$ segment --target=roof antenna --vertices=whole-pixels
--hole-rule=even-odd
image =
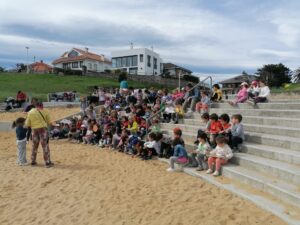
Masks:
[[[130,44],[130,48],[132,51],[133,47],[133,42],[131,42]]]
[[[152,44],[151,49],[153,52],[154,50],[154,48]]]

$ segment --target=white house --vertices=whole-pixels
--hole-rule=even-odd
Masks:
[[[103,55],[98,55],[89,51],[87,47],[85,50],[77,49],[79,48],[74,48],[69,51],[64,53],[61,57],[57,59],[52,62],[53,66],[59,68],[64,69],[79,70],[83,70],[83,66],[85,66],[87,70],[87,71],[100,72],[111,69],[111,61],[108,59]]]
[[[112,57],[112,68],[115,69],[119,69],[123,71],[125,71],[130,74],[145,75],[158,75],[162,74],[163,70],[163,65],[162,60],[159,55],[159,54],[153,51],[146,48],[140,48],[136,49],[132,48],[128,50],[125,50],[115,51],[111,53]]]

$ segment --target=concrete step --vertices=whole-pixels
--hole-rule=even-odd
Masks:
[[[285,136],[290,137],[300,138],[300,128],[286,127],[278,126],[274,126],[255,124],[257,125],[251,124],[245,124],[244,122],[244,127],[245,131],[270,134]]]
[[[298,185],[294,185],[281,180],[280,179],[272,178],[268,175],[253,171],[253,170],[234,165],[230,164],[223,167],[223,175],[243,183],[251,186],[257,189],[265,192],[270,193],[280,199],[294,205],[299,206],[300,204],[300,191]]]
[[[294,165],[287,163],[260,157],[258,156],[242,153],[235,153],[233,158],[230,160],[235,164],[240,165],[241,167],[249,169],[255,171],[259,173],[264,173],[269,175],[280,179],[284,181],[298,185],[300,184],[300,166]]]
[[[299,220],[297,219],[300,216],[299,205],[296,206],[277,198],[277,195],[272,195],[267,192],[261,192],[257,190],[253,191],[252,188],[250,190],[249,186],[239,181],[239,179],[231,179],[226,177],[225,183],[223,177],[218,177],[216,178],[204,172],[199,172],[192,168],[184,168],[184,172],[189,175],[202,179],[218,187],[229,191],[236,195],[237,195],[247,200],[252,202],[260,207],[265,210],[269,211],[283,220],[288,224],[293,225],[299,225]],[[169,163],[169,160],[163,159],[158,159],[165,163]],[[223,170],[224,172],[227,166],[224,166]],[[289,208],[288,213],[287,213],[287,207]]]
[[[262,103],[258,103],[258,104],[254,106],[246,103],[238,103],[238,104],[233,106],[229,104],[227,102],[225,103],[214,103],[210,106],[213,108],[232,109],[285,109],[283,110],[290,109],[295,109],[300,110],[300,104],[299,102],[295,102],[291,103],[290,102],[286,103],[278,102]]]
[[[300,139],[298,138],[284,136],[267,134],[251,132],[246,132],[245,137],[247,142],[256,143],[271,146],[277,147],[285,149],[300,151]]]
[[[300,128],[286,127],[264,125],[263,125],[244,124],[244,128],[246,132],[253,132],[271,134],[283,136],[299,138],[300,136]],[[204,127],[203,122],[202,124],[200,120],[198,123],[194,123],[194,125],[184,124],[177,124],[161,123],[161,127],[164,128],[172,129],[175,127],[181,127],[184,132],[186,132],[193,133],[193,132],[197,133],[198,129]],[[195,125],[195,124],[199,124],[200,125]]]
[[[300,151],[291,150],[280,148],[276,148],[278,147],[264,145],[251,143],[245,142],[242,146],[242,152],[249,154],[258,156],[269,159],[276,160],[300,166]]]
[[[243,121],[241,122],[248,124],[255,124],[264,125],[277,126],[290,127],[299,128],[300,126],[300,119],[296,118],[285,118],[271,117],[251,116],[243,116]],[[200,121],[201,123],[201,119],[197,118],[199,119],[184,119],[183,118],[182,123],[189,125],[192,125],[199,124]]]
[[[242,144],[241,152],[265,158],[275,160],[292,164],[299,166],[300,166],[300,151],[289,150],[266,145],[256,144],[246,142]],[[189,150],[193,150],[197,147],[196,146],[193,142],[186,142],[185,140],[185,145],[188,151]]]
[[[278,109],[239,109],[231,108],[233,109],[213,108],[209,109],[210,113],[216,113],[219,115],[223,113],[226,113],[230,115],[236,114],[240,114],[243,116],[252,116],[269,117],[273,117],[292,118],[300,118],[300,110]],[[198,113],[191,113],[191,118],[198,119],[202,118],[200,117],[202,116]]]

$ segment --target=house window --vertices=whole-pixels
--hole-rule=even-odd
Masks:
[[[63,69],[67,69],[68,67],[68,63],[63,63]]]
[[[128,57],[128,67],[134,66],[133,65],[133,57]]]
[[[78,62],[72,62],[72,68],[78,68]]]
[[[157,58],[153,58],[153,61],[154,69],[157,69]]]
[[[94,71],[97,71],[97,64],[94,64]]]
[[[133,68],[129,68],[129,74],[133,74],[137,75],[138,69],[137,67],[131,67]]]
[[[139,58],[140,56],[140,62],[143,62],[143,56],[145,55],[141,54],[140,54]]]
[[[122,67],[126,67],[126,58],[124,56],[122,59]]]
[[[116,66],[117,68],[121,67],[122,62],[122,58],[117,58],[116,61]]]
[[[137,60],[138,60],[137,56],[138,55],[132,57],[132,66],[137,66]]]
[[[77,52],[73,50],[68,54],[68,57],[74,57],[78,56],[78,52]]]
[[[147,55],[147,66],[150,67],[151,67],[151,56]]]
[[[83,61],[80,61],[80,67],[81,69],[83,65]]]
[[[88,69],[91,70],[92,70],[92,63],[88,63]]]
[[[112,67],[115,68],[117,67],[117,59],[116,58],[112,58]]]

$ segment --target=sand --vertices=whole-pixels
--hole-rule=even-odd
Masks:
[[[100,150],[96,147],[69,143],[65,140],[51,141],[50,143],[52,158],[56,166],[47,170],[43,165],[42,154],[39,150],[37,167],[20,167],[15,164],[16,156],[15,138],[13,133],[0,133],[1,148],[0,153],[0,225],[29,225],[33,224],[50,225],[58,224],[87,225],[99,224],[104,225],[142,225],[146,224],[169,225],[197,225],[233,225],[238,224],[242,225],[267,224],[278,225],[285,224],[279,218],[236,196],[227,191],[218,188],[197,178],[192,177],[182,173],[171,173],[166,172],[167,165],[163,164],[156,160],[145,162],[126,155],[108,150]]]
[[[50,112],[51,120],[54,121],[62,118],[66,116],[75,114],[76,113],[80,112],[80,108],[78,107],[72,107],[68,108],[64,107],[56,107],[54,108],[48,108],[44,109],[47,110]],[[0,113],[0,122],[3,121],[14,121],[16,118],[21,117],[27,117],[25,116],[27,115],[22,112],[3,112],[5,113]]]

